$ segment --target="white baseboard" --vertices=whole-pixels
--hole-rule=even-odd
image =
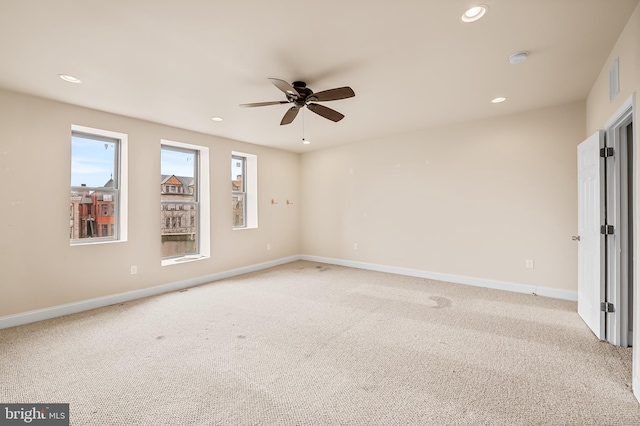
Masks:
[[[267,262],[199,277],[119,294],[95,298],[18,314],[0,317],[0,329],[21,325],[81,312],[147,297],[191,287],[231,277],[264,269],[299,260],[300,256],[296,255]]]
[[[536,295],[568,300],[577,301],[577,292],[547,288],[531,285],[454,275],[354,261],[306,255],[295,255],[275,260],[226,271],[129,292],[106,296],[8,316],[0,317],[0,329],[26,324],[107,306],[147,297],[191,287],[243,274],[257,271],[299,260],[304,260],[368,270],[429,279],[468,285]],[[634,392],[639,389],[634,383]]]
[[[423,278],[487,288],[530,294],[572,301],[577,301],[577,291],[569,291],[531,285],[463,276],[433,272],[375,264],[346,260],[306,255],[301,255],[299,259],[323,263],[395,274]]]

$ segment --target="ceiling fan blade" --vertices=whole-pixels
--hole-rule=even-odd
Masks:
[[[300,93],[289,83],[283,80],[272,78],[268,79],[279,89],[284,92],[289,100],[289,97],[293,97],[296,99],[300,97]]]
[[[343,87],[317,92],[310,96],[310,99],[314,101],[329,101],[343,99],[348,98],[356,96],[354,92],[350,87]]]
[[[307,105],[308,109],[317,114],[332,121],[337,122],[344,118],[344,115],[330,108],[315,103],[311,103]]]
[[[252,103],[246,104],[241,104],[238,106],[243,107],[257,107],[273,105],[284,104],[290,103],[287,101],[271,101],[269,102]]]
[[[296,117],[299,111],[299,109],[297,106],[293,106],[286,112],[280,124],[281,125],[286,125],[291,123]]]

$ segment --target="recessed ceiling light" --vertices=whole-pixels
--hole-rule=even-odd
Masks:
[[[528,55],[528,53],[523,51],[524,52],[518,52],[514,53],[509,56],[509,62],[512,64],[518,64],[523,62],[527,59]]]
[[[469,9],[463,14],[461,18],[463,22],[473,22],[478,20],[484,16],[488,10],[488,6],[484,5],[479,5],[473,7]]]
[[[83,82],[79,79],[71,75],[63,74],[59,74],[59,77],[65,81],[72,83],[81,83]]]
[[[211,119],[216,122],[219,122],[223,121],[223,118],[216,116],[214,117],[211,118]]]
[[[504,102],[507,99],[504,97],[496,97],[498,98],[494,98],[491,102],[495,104]]]

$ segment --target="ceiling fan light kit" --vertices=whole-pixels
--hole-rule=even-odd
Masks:
[[[332,121],[337,122],[343,119],[344,115],[339,112],[325,106],[315,103],[349,98],[355,96],[354,91],[348,86],[327,90],[315,93],[310,89],[306,87],[306,83],[302,81],[295,81],[291,84],[283,80],[272,78],[268,78],[272,83],[285,94],[287,101],[275,101],[244,104],[239,105],[242,107],[255,107],[284,104],[293,104],[286,112],[281,121],[280,125],[286,125],[292,123],[298,114],[299,110],[305,107],[315,113],[323,117]]]

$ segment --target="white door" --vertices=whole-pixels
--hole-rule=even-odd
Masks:
[[[578,246],[578,313],[601,341],[605,339],[605,315],[600,308],[600,303],[605,300],[604,275],[604,248],[601,238],[600,227],[604,222],[604,207],[601,202],[601,194],[604,177],[600,161],[600,148],[604,147],[604,131],[598,131],[578,146],[578,233],[579,237]]]

